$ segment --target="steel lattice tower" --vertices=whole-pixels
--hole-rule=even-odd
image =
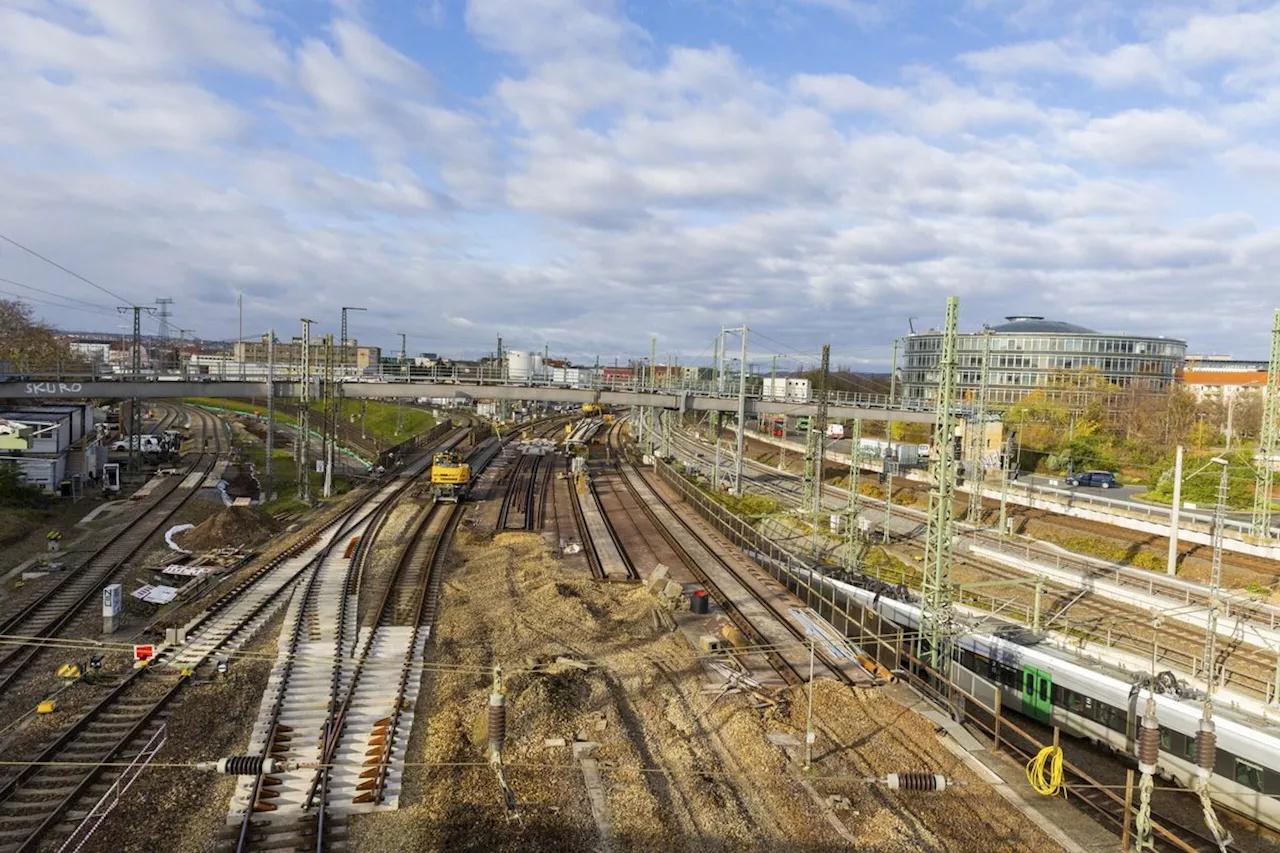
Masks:
[[[845,558],[842,563],[846,569],[857,570],[860,563],[855,525],[858,509],[857,503],[860,465],[859,455],[862,427],[862,420],[858,418],[853,420],[849,434],[850,444],[850,476],[848,484],[848,501],[845,522]]]
[[[947,303],[937,381],[937,413],[930,462],[932,487],[929,495],[927,527],[922,581],[923,635],[928,640],[927,661],[944,677],[949,675],[952,586],[951,580],[952,538],[956,466],[953,439],[956,425],[958,297],[949,297]]]
[[[980,376],[980,382],[976,412],[973,419],[970,423],[973,428],[969,443],[971,460],[966,474],[969,481],[969,499],[967,520],[971,524],[980,526],[982,519],[982,490],[985,479],[985,464],[983,459],[986,442],[987,413],[991,338],[991,329],[986,329],[984,335],[984,344]]]
[[[1267,385],[1265,395],[1259,445],[1259,463],[1256,467],[1256,480],[1252,526],[1252,535],[1261,539],[1270,538],[1271,516],[1271,500],[1274,477],[1274,461],[1280,441],[1280,310],[1276,310],[1274,315]]]
[[[828,398],[830,345],[823,345],[818,388],[816,396],[817,408],[815,417],[810,420],[810,433],[806,456],[812,458],[812,495],[811,514],[812,526],[812,549],[815,559],[819,553],[819,524],[822,511],[824,468],[824,447],[828,416]]]

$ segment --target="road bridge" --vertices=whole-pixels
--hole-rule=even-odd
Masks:
[[[342,383],[344,396],[349,399],[388,399],[447,398],[464,395],[473,399],[552,402],[557,403],[595,403],[617,407],[645,406],[684,412],[737,412],[738,395],[686,389],[642,389],[619,387],[570,388],[541,384],[521,384],[512,382],[350,381]],[[266,399],[269,384],[261,379],[195,381],[166,376],[157,379],[113,381],[64,379],[43,381],[0,381],[0,400],[49,401],[71,399],[143,399],[205,397],[233,399]],[[886,395],[832,394],[827,413],[830,419],[894,420],[899,422],[934,423],[935,411],[890,406]],[[816,415],[816,402],[784,401],[747,397],[746,412],[759,415]],[[297,398],[302,382],[277,380],[273,383],[276,398]],[[318,398],[318,383],[312,383],[311,398]]]

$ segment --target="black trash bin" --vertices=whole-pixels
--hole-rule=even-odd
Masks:
[[[709,609],[710,599],[708,593],[704,590],[700,589],[693,592],[690,599],[691,603],[691,612],[695,614],[704,615],[709,613]]]

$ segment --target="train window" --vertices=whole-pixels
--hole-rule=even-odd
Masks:
[[[1173,732],[1169,729],[1163,726],[1159,728],[1160,736],[1160,750],[1166,752],[1173,753]]]
[[[1082,714],[1090,719],[1094,720],[1098,719],[1096,704],[1094,699],[1088,696],[1083,696]]]
[[[1064,690],[1060,686],[1055,684],[1052,688],[1052,704],[1058,706],[1064,706]]]
[[[1115,731],[1123,733],[1127,731],[1127,715],[1125,711],[1110,705],[1106,705],[1105,707],[1109,715],[1107,722],[1108,727]]]
[[[1263,788],[1263,769],[1259,766],[1237,758],[1235,764],[1235,780],[1239,784],[1260,792]]]
[[[1184,759],[1195,762],[1196,758],[1196,753],[1195,738],[1191,736],[1182,736],[1182,748],[1181,752]]]

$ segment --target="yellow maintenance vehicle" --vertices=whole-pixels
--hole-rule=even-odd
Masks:
[[[584,416],[588,416],[599,415],[601,411],[601,405],[594,403],[585,403],[580,407]]]
[[[441,502],[458,503],[465,495],[469,486],[471,475],[470,467],[459,454],[453,451],[441,451],[432,457],[431,479],[432,489],[436,500]]]

